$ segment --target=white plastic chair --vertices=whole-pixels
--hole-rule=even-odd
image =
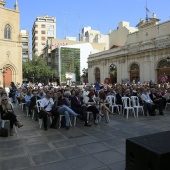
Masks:
[[[111,106],[112,110],[112,112],[113,114],[114,108],[117,108],[118,113],[120,114],[119,107],[116,103],[116,99],[115,96],[110,96],[112,95],[106,97],[108,98],[106,98],[109,102],[109,109]]]
[[[40,108],[41,99],[36,101],[36,106],[39,114]],[[34,119],[35,113],[33,109],[32,112],[32,119]]]
[[[62,117],[65,117],[65,115],[59,115],[59,128],[61,128],[61,123]],[[74,127],[76,124],[76,117],[74,117]],[[69,116],[69,121],[71,127],[72,125],[71,120]]]
[[[23,112],[24,106],[25,104],[26,106],[26,103],[20,103],[20,108]]]
[[[126,109],[127,113],[127,120],[129,115],[129,110],[132,111],[133,115],[134,113],[134,118],[135,116],[136,118],[134,109],[131,105],[131,99],[128,97],[122,97],[123,107],[123,117]]]
[[[41,106],[40,108],[41,99],[36,101],[38,113],[40,112],[40,110]],[[39,118],[38,121],[39,119],[39,125],[41,129],[43,121],[43,120]],[[47,117],[50,119],[50,123],[52,123],[52,117],[50,116]]]
[[[165,109],[166,111],[169,104],[170,106],[170,103],[166,103]]]
[[[144,116],[144,113],[143,106],[140,106],[139,102],[139,98],[136,96],[131,96],[132,105],[134,109],[135,111],[136,109],[136,116],[138,117],[139,110],[141,110],[141,111]]]

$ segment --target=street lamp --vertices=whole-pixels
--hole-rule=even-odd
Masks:
[[[4,66],[4,67],[0,69],[1,72],[3,76],[3,88],[5,88],[5,74],[6,74],[8,69]]]

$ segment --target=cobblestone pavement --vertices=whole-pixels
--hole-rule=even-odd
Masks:
[[[25,125],[17,131],[19,132],[6,138],[0,138],[0,170],[17,170],[21,169],[32,170],[93,170],[125,170],[125,144],[126,138],[134,137],[170,130],[170,111],[166,111],[164,116],[157,115],[153,117],[149,116],[147,117],[140,115],[137,119],[131,116],[127,119],[121,115],[110,115],[111,122],[106,124],[103,118],[102,121],[99,125],[94,125],[91,120],[92,127],[84,127],[82,121],[78,120],[76,127],[72,127],[67,131],[63,128],[55,130],[56,129],[49,129],[45,131],[39,128],[38,122],[26,116],[26,112],[19,109],[19,106],[15,105],[15,112],[20,122]],[[7,122],[6,127],[10,125]]]

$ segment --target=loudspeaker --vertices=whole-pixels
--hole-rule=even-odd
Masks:
[[[170,170],[170,131],[165,131],[167,132],[162,132],[149,135],[126,139],[126,170]]]

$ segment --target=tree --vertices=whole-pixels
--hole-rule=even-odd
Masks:
[[[47,83],[51,77],[56,77],[57,75],[57,71],[55,69],[51,69],[51,67],[46,65],[45,60],[41,57],[36,56],[38,55],[33,55],[32,60],[25,62],[23,62],[23,78],[27,78],[29,82],[30,81],[33,82],[37,81],[45,83]]]

